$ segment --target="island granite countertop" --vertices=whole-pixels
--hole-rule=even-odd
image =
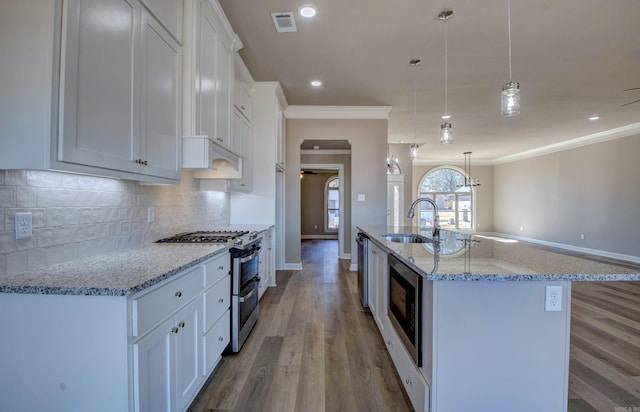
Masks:
[[[640,281],[640,265],[583,255],[554,248],[545,247],[491,234],[475,233],[471,234],[459,231],[441,230],[440,243],[396,243],[385,239],[381,234],[396,233],[413,233],[431,238],[431,231],[410,227],[358,226],[358,230],[366,234],[373,242],[392,255],[429,280],[450,281],[542,281],[557,280],[580,281]]]
[[[0,293],[42,294],[55,295],[127,296],[139,292],[217,255],[227,252],[232,245],[228,243],[214,244],[163,244],[151,243],[135,247],[88,257],[12,275],[0,277]],[[263,232],[273,226],[265,225],[230,225],[221,227],[207,228],[202,230],[241,230]]]

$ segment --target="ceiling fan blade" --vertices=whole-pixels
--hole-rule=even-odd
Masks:
[[[630,105],[634,103],[640,102],[640,99],[624,104],[621,105],[622,107]]]

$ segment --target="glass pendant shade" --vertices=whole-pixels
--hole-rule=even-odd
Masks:
[[[501,115],[504,117],[508,117],[515,116],[520,114],[520,92],[519,83],[510,81],[502,86],[501,101]]]
[[[448,144],[452,143],[453,138],[452,131],[452,127],[450,123],[445,122],[441,125],[440,136],[440,143],[443,144]]]
[[[418,156],[418,145],[416,144],[412,144],[410,147],[410,158],[413,159],[417,158]]]

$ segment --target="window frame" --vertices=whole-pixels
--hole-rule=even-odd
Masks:
[[[424,180],[430,175],[444,169],[449,169],[459,173],[464,178],[470,179],[469,175],[465,173],[465,170],[459,167],[450,165],[443,165],[427,170],[418,181],[418,184],[416,189],[418,198],[425,197],[429,197],[435,201],[439,195],[445,196],[449,196],[453,195],[455,197],[454,218],[455,223],[454,228],[457,230],[476,231],[477,224],[476,219],[476,202],[477,198],[476,194],[475,187],[470,187],[468,192],[444,192],[440,191],[434,192],[422,192]],[[459,196],[471,195],[470,204],[471,205],[469,228],[460,228],[460,221],[459,217],[463,210],[459,210],[460,201]],[[426,204],[422,202],[418,205],[418,209],[415,214],[417,221],[417,226],[420,227],[421,211]],[[439,207],[438,214],[441,228],[443,226],[442,215],[443,209]]]
[[[324,189],[324,231],[330,233],[336,233],[339,231],[341,222],[340,223],[341,211],[340,206],[337,208],[329,208],[329,190],[336,191],[338,194],[338,199],[339,205],[343,200],[341,197],[342,190],[341,189],[342,183],[338,175],[332,175],[327,178],[325,182]],[[338,212],[338,219],[339,219],[337,228],[329,228],[328,225],[329,221],[328,216],[330,210],[334,210]],[[333,180],[338,180],[338,188],[330,188],[329,185]]]

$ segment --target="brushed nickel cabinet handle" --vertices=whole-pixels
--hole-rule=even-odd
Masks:
[[[223,267],[222,265],[218,267],[219,270],[223,270],[224,269],[224,265]]]
[[[224,298],[219,298],[219,303],[223,303],[224,302]]]
[[[174,327],[171,329],[171,333],[177,334],[178,332],[179,334],[179,330],[178,327]]]
[[[176,291],[175,294],[176,297],[180,297],[182,296],[182,292],[180,291]]]
[[[180,328],[184,328],[185,326],[185,322],[182,321],[178,323],[178,325]]]
[[[218,339],[221,343],[224,339],[221,335]]]

